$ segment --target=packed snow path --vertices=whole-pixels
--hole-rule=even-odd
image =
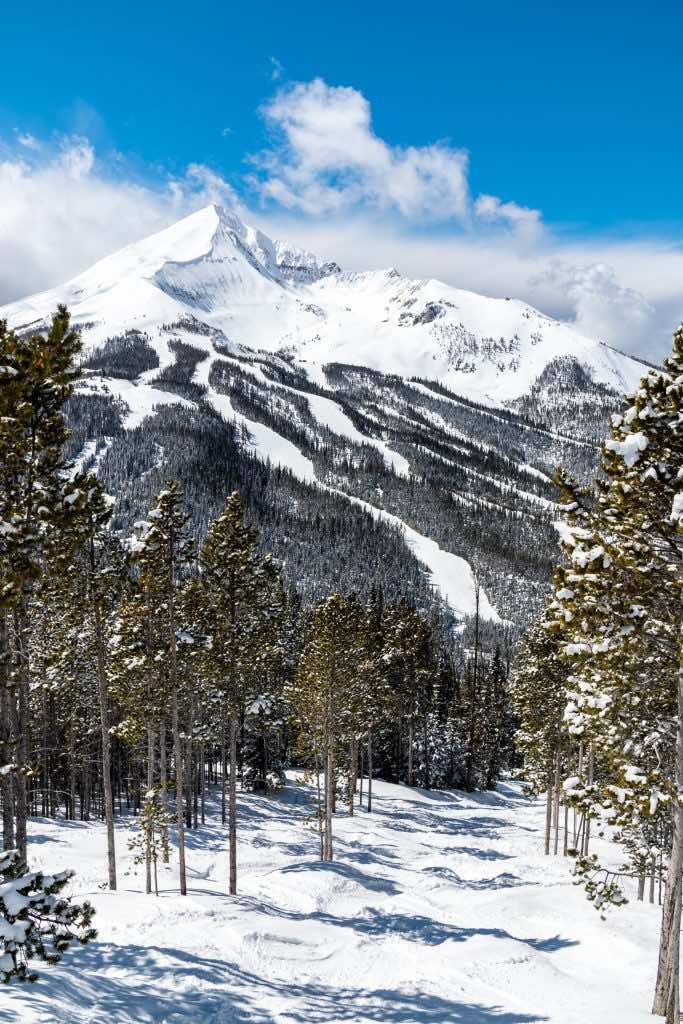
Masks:
[[[72,865],[78,872],[76,890],[91,897],[97,906],[98,939],[87,948],[71,950],[58,968],[45,967],[38,985],[5,989],[0,997],[0,1022],[28,1024],[179,1024],[367,1024],[646,1024],[655,966],[658,908],[633,902],[603,922],[570,880],[566,860],[542,856],[543,806],[522,798],[516,786],[502,785],[496,794],[474,795],[422,791],[376,782],[373,814],[336,815],[336,863],[322,866],[317,860],[317,837],[310,825],[306,790],[292,779],[279,797],[240,796],[239,896],[226,896],[226,832],[212,807],[211,822],[187,836],[190,895],[179,897],[174,864],[163,876],[160,898],[141,894],[142,877],[130,875],[124,825],[118,829],[119,893],[102,890],[105,875],[104,832],[99,823],[36,821],[31,826],[31,864],[53,870]]]

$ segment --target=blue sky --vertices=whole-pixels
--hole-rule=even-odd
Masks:
[[[562,316],[585,317],[585,291],[608,290],[608,302],[634,291],[641,295],[640,326],[624,345],[639,345],[644,323],[662,338],[676,309],[681,234],[682,92],[680,77],[683,7],[673,4],[589,3],[549,4],[376,3],[200,3],[16,5],[3,13],[3,88],[0,94],[0,159],[22,163],[22,188],[31,174],[31,201],[40,203],[56,182],[43,180],[48,162],[74,138],[86,140],[96,158],[73,195],[85,197],[91,180],[159,191],[172,179],[187,182],[187,167],[198,164],[226,183],[256,216],[345,258],[364,242],[363,225],[378,246],[367,254],[380,262],[416,239],[426,255],[409,257],[409,268],[495,293],[496,279],[469,266],[490,264],[491,247],[501,255],[499,292],[512,290]],[[336,137],[339,151],[348,128],[337,116],[343,106],[355,124],[364,118],[362,153],[347,166],[337,150],[321,169],[310,137],[300,146],[301,111],[306,103],[310,122],[329,115],[323,149]],[[155,226],[171,213],[130,211],[131,226],[108,232],[97,222],[95,197],[83,199],[104,250],[129,239],[137,219],[141,229]],[[404,194],[405,171],[428,183],[428,195]],[[101,251],[74,244],[73,270]],[[668,287],[638,280],[651,276],[654,250]],[[27,275],[26,288],[52,281],[57,268]],[[23,288],[21,277],[0,283],[0,300]],[[380,195],[383,162],[392,167],[387,195]],[[0,256],[13,257],[12,244],[0,228]],[[487,251],[478,262],[462,255],[467,244]],[[584,294],[583,309],[566,299],[568,287]],[[20,213],[9,217],[15,233],[26,233]],[[327,91],[313,95],[310,85],[318,79]],[[557,264],[566,279],[551,282]]]

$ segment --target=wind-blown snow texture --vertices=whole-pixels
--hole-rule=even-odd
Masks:
[[[215,818],[188,836],[189,896],[178,896],[175,860],[162,875],[160,898],[141,895],[142,876],[126,875],[125,828],[119,825],[120,892],[103,891],[106,874],[105,837],[101,823],[33,821],[31,859],[53,871],[71,865],[78,871],[74,889],[95,901],[99,938],[86,948],[70,951],[59,968],[45,968],[37,986],[4,990],[0,1022],[87,1024],[367,1024],[645,1024],[650,1021],[649,1000],[654,974],[659,908],[633,902],[603,921],[571,882],[566,859],[543,857],[543,805],[523,799],[516,784],[500,784],[497,794],[430,793],[376,781],[374,813],[336,816],[336,862],[324,865],[317,860],[317,837],[308,820],[307,790],[290,776],[286,790],[277,797],[240,796],[239,896],[227,897],[226,829]]]
[[[159,233],[106,258],[65,285],[0,309],[0,315],[19,331],[43,327],[59,302],[66,302],[82,334],[86,359],[109,339],[135,339],[159,365],[140,373],[90,376],[80,393],[105,392],[126,403],[125,430],[132,430],[163,405],[179,403],[191,409],[202,396],[223,418],[244,427],[252,453],[288,470],[300,480],[346,496],[385,523],[405,528],[405,542],[430,575],[433,586],[456,616],[474,613],[475,584],[468,558],[473,557],[449,522],[449,504],[472,509],[477,517],[492,511],[500,518],[490,529],[511,552],[509,517],[526,518],[530,526],[553,513],[548,473],[587,446],[589,463],[595,449],[574,431],[571,436],[515,421],[517,451],[496,453],[507,464],[504,479],[484,471],[491,443],[459,431],[443,410],[458,403],[413,379],[431,380],[492,410],[530,401],[562,407],[565,377],[579,378],[577,386],[593,388],[598,420],[605,401],[601,389],[612,396],[637,386],[644,366],[515,300],[487,298],[434,281],[409,280],[394,270],[357,274],[343,273],[336,264],[268,238],[220,207],[209,206]],[[366,481],[346,481],[336,468],[315,465],[313,455],[332,435],[349,447],[349,465],[373,447],[391,475],[410,486],[388,490],[380,480],[370,493]],[[497,565],[487,564],[492,542],[482,540],[486,588],[481,601],[482,616],[499,622],[498,600],[505,601],[503,615],[515,613],[525,585],[498,556]],[[175,343],[195,352],[199,361],[184,390],[167,386],[176,361]],[[343,381],[353,378],[354,367],[382,371],[375,390],[366,378],[352,419],[348,386],[334,382],[335,365]],[[212,374],[227,374],[233,366],[243,392],[256,386],[258,412],[251,415],[236,400],[231,379],[222,387]],[[413,478],[439,487],[438,499],[427,493],[423,509],[406,514]],[[280,377],[267,375],[256,360],[265,358]],[[303,451],[290,426],[306,439],[309,448]],[[528,463],[542,453],[541,467]],[[271,412],[277,401],[279,420]]]

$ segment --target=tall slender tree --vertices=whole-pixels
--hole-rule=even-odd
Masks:
[[[250,688],[267,669],[278,643],[278,621],[281,611],[281,591],[278,585],[278,572],[269,557],[261,558],[257,551],[257,535],[244,521],[244,504],[238,492],[228,498],[225,510],[212,525],[200,553],[201,585],[197,592],[196,610],[198,623],[208,640],[204,658],[206,671],[223,698],[228,717],[228,756],[230,769],[228,799],[229,811],[229,893],[237,892],[237,757],[238,721]]]

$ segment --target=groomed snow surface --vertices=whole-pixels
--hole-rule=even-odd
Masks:
[[[189,896],[178,895],[175,860],[161,875],[161,897],[144,895],[142,874],[131,875],[126,840],[128,823],[118,826],[119,893],[106,891],[105,838],[101,823],[34,821],[30,827],[32,867],[77,869],[74,891],[96,903],[99,937],[89,947],[72,949],[58,967],[44,967],[37,985],[5,988],[0,1005],[0,1022],[28,1024],[312,1024],[529,1024],[646,1024],[655,970],[659,908],[633,902],[602,921],[569,876],[567,860],[542,856],[543,804],[523,798],[517,784],[502,784],[496,794],[431,793],[376,781],[373,814],[361,810],[351,819],[341,808],[335,820],[335,863],[323,866],[317,859],[317,837],[310,823],[309,790],[291,775],[284,791],[275,797],[239,796],[239,896],[227,897],[227,836],[213,803],[207,824],[188,835]]]

